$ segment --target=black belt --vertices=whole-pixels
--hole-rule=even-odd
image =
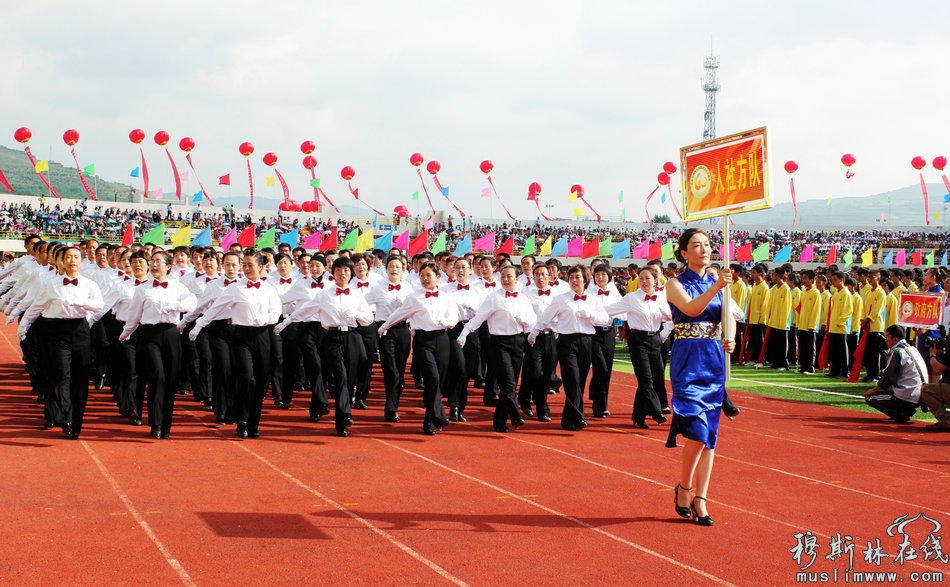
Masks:
[[[389,330],[391,330],[399,328],[408,328],[409,326],[408,322],[404,321],[402,321],[391,326]]]
[[[638,334],[650,337],[655,336],[659,334],[659,331],[646,331],[642,330],[630,329],[630,333]]]
[[[334,332],[345,333],[355,329],[355,327],[342,326],[344,327],[326,327],[327,332]]]
[[[599,332],[608,332],[612,331],[614,327],[612,326],[602,327],[604,326],[594,326],[595,330]]]
[[[538,334],[541,335],[550,335],[555,334],[555,331],[548,329],[550,330],[544,330],[539,332]]]

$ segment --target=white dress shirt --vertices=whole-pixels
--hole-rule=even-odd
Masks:
[[[671,310],[664,291],[656,291],[648,297],[642,289],[638,289],[606,306],[605,311],[612,316],[621,316],[625,314],[627,323],[631,330],[654,332],[660,331],[661,339],[665,341],[672,330],[673,324]]]
[[[48,280],[38,292],[33,302],[25,313],[18,328],[18,333],[21,339],[25,336],[26,332],[39,316],[50,319],[85,319],[90,320],[95,313],[102,310],[104,304],[100,289],[91,278],[80,275],[75,278],[61,276]]]
[[[197,330],[216,320],[226,318],[231,320],[232,325],[255,327],[267,326],[275,324],[280,320],[281,312],[281,299],[275,287],[264,281],[251,281],[246,278],[229,286],[203,315],[196,322]]]
[[[414,330],[428,331],[447,330],[455,326],[459,321],[459,313],[455,302],[451,296],[443,294],[438,290],[422,290],[407,298],[403,306],[396,310],[380,328],[381,332],[385,333],[392,325],[408,320]]]
[[[521,334],[533,327],[537,320],[537,316],[528,297],[516,291],[510,292],[502,289],[489,296],[480,306],[473,317],[464,327],[460,337],[466,336],[480,327],[482,323],[487,323],[490,334],[502,336]]]
[[[536,333],[546,330],[553,330],[559,334],[594,334],[594,322],[603,321],[607,315],[603,308],[595,304],[588,303],[589,297],[586,293],[579,295],[571,290],[555,297],[551,304],[544,312],[532,332]]]
[[[136,287],[130,307],[130,315],[120,336],[120,341],[127,340],[140,324],[150,325],[157,324],[178,324],[181,313],[193,311],[197,304],[197,297],[178,281],[170,281],[160,282],[154,278]],[[168,286],[161,286],[162,282]]]

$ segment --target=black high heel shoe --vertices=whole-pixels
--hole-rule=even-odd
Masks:
[[[696,495],[690,505],[691,514],[692,518],[696,521],[696,523],[702,526],[713,526],[713,520],[708,514],[708,512],[706,516],[699,516],[695,507],[694,502],[698,499],[706,501],[706,498],[697,496]]]
[[[681,489],[685,492],[691,491],[691,488],[682,488],[680,484],[677,484],[675,488],[674,498],[675,510],[678,515],[683,518],[687,519],[691,518],[691,512],[689,506],[680,506],[678,499],[679,492]]]

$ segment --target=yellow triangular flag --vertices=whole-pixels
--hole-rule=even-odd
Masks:
[[[826,203],[826,205],[830,205],[832,198],[830,197],[828,197]]]
[[[266,186],[274,186],[275,184],[275,177],[273,176],[268,176],[270,177],[266,177],[265,182]]]
[[[176,231],[170,238],[170,243],[172,247],[183,246],[190,246],[191,242],[191,226],[185,226]]]
[[[873,247],[866,249],[866,251],[862,253],[861,257],[862,267],[867,267],[873,264]]]
[[[36,162],[35,167],[35,171],[38,173],[44,172],[48,172],[49,170],[48,160],[41,160]]]
[[[939,220],[939,211],[935,211],[933,215],[934,221]]]
[[[574,208],[574,214],[576,217],[580,217],[584,215],[584,208],[582,207],[578,207]]]
[[[543,255],[547,255],[547,256],[551,255],[552,247],[552,237],[549,235],[541,246],[540,249],[540,254]]]
[[[572,191],[569,197],[569,201],[572,202],[577,200],[578,195],[576,191]]]
[[[371,228],[359,235],[355,249],[356,252],[362,252],[374,249],[374,242],[373,229]]]

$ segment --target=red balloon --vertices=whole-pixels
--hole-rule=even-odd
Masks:
[[[847,167],[851,167],[856,161],[856,157],[852,154],[848,153],[841,156],[841,162]]]
[[[431,174],[435,175],[440,171],[441,167],[439,162],[435,160],[431,160],[427,165],[427,171]]]
[[[344,180],[349,181],[355,176],[355,172],[354,168],[350,166],[347,166],[341,169],[341,176]]]
[[[793,160],[789,160],[784,164],[784,168],[787,173],[791,174],[795,173],[798,169],[798,163]]]
[[[483,160],[480,165],[480,170],[486,174],[490,174],[493,170],[493,163],[489,160]]]
[[[319,208],[318,202],[314,200],[309,200],[301,203],[302,211],[309,212],[317,212]]]
[[[675,163],[669,161],[663,164],[663,168],[664,172],[671,175],[677,172],[677,167]]]
[[[301,204],[293,200],[289,200],[288,203],[290,204],[289,209],[290,211],[299,212],[303,211],[302,206]]]
[[[932,163],[933,167],[942,172],[946,166],[947,162],[947,158],[943,156],[938,156],[933,159]]]
[[[576,193],[576,194],[578,198],[582,198],[584,195],[584,190],[582,186],[578,184],[575,184],[571,186],[571,194]]]
[[[135,129],[129,132],[129,140],[135,144],[139,144],[143,142],[145,138],[145,132],[141,129]]]
[[[917,170],[921,170],[926,166],[927,162],[923,157],[919,156],[915,156],[911,161],[911,165]]]
[[[185,137],[180,140],[179,145],[180,149],[186,153],[191,151],[195,148],[196,144],[192,138],[188,137]]]
[[[666,186],[670,183],[670,179],[669,175],[665,172],[658,173],[657,179],[658,183],[662,186]]]
[[[413,153],[410,157],[410,163],[414,166],[419,167],[424,161],[424,156],[420,153]]]
[[[285,211],[289,211],[290,209],[289,207],[290,201],[282,201],[278,206],[279,210]]]
[[[17,141],[21,143],[25,143],[29,142],[32,136],[32,133],[30,129],[26,127],[22,127],[15,130],[14,136]]]
[[[307,155],[307,156],[303,158],[302,163],[306,169],[311,170],[315,168],[318,163],[316,158],[311,155]]]
[[[278,159],[277,155],[272,152],[267,152],[263,157],[263,162],[268,166],[272,167],[277,164]]]
[[[79,133],[74,129],[70,129],[64,132],[63,138],[64,142],[69,146],[73,146],[78,143],[79,139]]]
[[[310,155],[314,151],[316,147],[314,142],[307,140],[302,143],[300,147],[302,153],[306,155]]]
[[[254,150],[254,146],[249,142],[244,142],[239,145],[239,151],[243,156],[248,157],[253,154]]]
[[[529,192],[529,197],[533,199],[537,197],[541,193],[542,189],[538,182],[532,182],[529,186],[528,190]]]
[[[166,146],[170,139],[169,133],[165,131],[160,131],[155,134],[154,139],[155,143],[161,146]]]

